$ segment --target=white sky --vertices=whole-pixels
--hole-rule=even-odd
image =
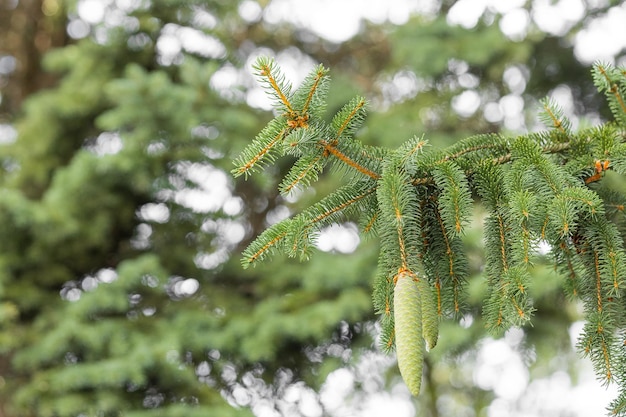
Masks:
[[[333,42],[344,42],[356,34],[360,27],[361,20],[366,19],[374,23],[381,24],[387,21],[399,25],[406,23],[412,13],[432,13],[434,9],[434,2],[430,0],[417,1],[413,0],[320,0],[313,1],[307,0],[273,0],[265,11],[264,18],[272,24],[282,20],[296,23]]]
[[[435,10],[435,2],[431,0],[389,0],[385,1],[373,0],[273,0],[264,12],[264,17],[268,22],[291,21],[333,42],[343,42],[356,34],[363,19],[376,23],[390,22],[396,24],[405,24],[411,14],[419,13],[428,15]],[[523,8],[528,0],[460,0],[451,8],[448,18],[448,22],[468,28],[474,27],[485,11],[496,12],[503,15],[500,25],[501,30],[513,40],[523,39],[532,21],[543,31],[556,35],[562,35],[585,15],[585,4],[600,6],[604,4],[605,0],[533,0],[532,16]],[[581,61],[590,63],[596,60],[613,60],[614,55],[626,46],[626,4],[610,9],[607,16],[595,20],[580,32],[574,41],[576,54]]]

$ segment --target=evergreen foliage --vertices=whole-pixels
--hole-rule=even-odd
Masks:
[[[275,100],[277,115],[240,156],[233,174],[243,176],[264,160],[270,163],[280,154],[298,157],[281,188],[286,193],[297,184],[308,187],[328,165],[343,172],[345,185],[295,216],[269,227],[243,252],[243,266],[250,266],[276,250],[306,260],[322,227],[334,222],[357,220],[364,234],[373,229],[380,239],[379,268],[373,291],[375,311],[381,315],[381,347],[386,350],[396,347],[400,371],[412,394],[419,393],[425,340],[431,349],[437,343],[439,320],[463,313],[468,264],[461,238],[476,201],[480,200],[489,213],[484,223],[487,291],[482,314],[487,329],[494,334],[529,322],[535,311],[529,288],[532,258],[540,241],[549,244],[557,269],[563,272],[565,291],[584,303],[587,321],[579,345],[583,354],[590,357],[599,378],[606,383],[618,383],[621,396],[609,407],[612,414],[626,416],[626,389],[625,348],[624,274],[626,267],[623,223],[615,219],[623,215],[623,206],[614,202],[624,198],[601,187],[606,173],[626,174],[626,146],[623,139],[626,126],[626,70],[596,63],[592,77],[599,91],[605,94],[615,122],[574,133],[562,110],[549,99],[542,102],[548,131],[512,137],[485,134],[471,137],[440,151],[426,149],[426,141],[415,137],[394,150],[365,146],[355,137],[365,117],[366,101],[358,96],[347,104],[327,123],[314,105],[326,95],[328,71],[318,66],[293,94],[273,62],[262,57],[256,64],[257,75]]]

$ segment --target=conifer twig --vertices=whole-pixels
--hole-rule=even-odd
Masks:
[[[626,352],[616,335],[626,333],[626,294],[623,283],[626,272],[623,219],[614,222],[617,213],[624,212],[626,197],[615,197],[598,184],[608,170],[626,176],[626,71],[596,64],[593,74],[594,83],[605,94],[616,122],[574,134],[562,110],[548,99],[542,101],[544,112],[542,117],[551,130],[507,139],[497,135],[480,135],[466,139],[444,150],[423,152],[426,141],[416,136],[394,150],[365,146],[354,138],[365,116],[366,101],[358,96],[345,105],[329,123],[321,119],[327,82],[326,71],[321,65],[306,78],[302,86],[293,95],[270,60],[260,60],[257,68],[280,113],[243,153],[234,172],[238,176],[273,161],[279,152],[298,158],[280,185],[281,192],[287,193],[297,186],[309,186],[329,164],[350,170],[346,184],[299,214],[267,229],[244,251],[245,267],[277,250],[305,259],[318,231],[324,226],[356,217],[363,233],[374,230],[380,239],[379,270],[373,292],[375,311],[381,315],[381,346],[386,352],[396,346],[402,376],[416,395],[420,388],[425,340],[431,349],[438,340],[438,319],[445,314],[458,315],[461,309],[462,286],[470,276],[461,236],[477,195],[490,215],[485,219],[485,270],[489,290],[482,310],[488,330],[499,332],[528,321],[534,311],[529,293],[533,247],[541,239],[551,244],[554,261],[564,274],[568,294],[584,301],[587,322],[578,346],[592,361],[598,375],[606,382],[618,381],[623,391],[611,407],[622,417],[626,417],[626,366]]]

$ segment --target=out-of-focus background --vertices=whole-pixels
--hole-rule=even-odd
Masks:
[[[483,290],[480,206],[465,239],[471,253],[470,307],[460,322],[444,321],[438,347],[428,354],[422,396],[411,399],[397,372],[393,357],[380,353],[370,293],[377,257],[377,241],[362,241],[350,221],[322,231],[317,252],[308,264],[278,257],[254,269],[242,270],[238,254],[260,231],[323,196],[339,184],[341,178],[323,177],[317,186],[283,199],[277,193],[277,184],[289,163],[287,159],[246,181],[231,179],[232,159],[272,117],[268,101],[252,75],[251,63],[260,55],[273,56],[295,86],[317,62],[330,68],[333,80],[327,105],[330,116],[356,93],[368,97],[371,113],[358,137],[365,143],[393,147],[418,134],[440,148],[477,132],[519,133],[543,128],[537,118],[539,98],[554,97],[577,127],[604,121],[609,112],[592,85],[589,69],[594,60],[626,64],[626,5],[607,0],[386,0],[0,0],[0,417],[173,416],[392,416],[600,416],[614,393],[596,383],[588,363],[579,359],[574,347],[581,324],[581,308],[563,297],[560,278],[538,252],[532,289],[537,311],[531,327],[512,329],[497,341],[486,335],[480,317]]]

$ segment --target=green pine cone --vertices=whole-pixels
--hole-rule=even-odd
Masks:
[[[438,331],[439,319],[437,311],[437,303],[435,295],[428,280],[423,276],[417,276],[417,284],[420,296],[422,316],[422,328],[423,337],[426,342],[429,350],[430,349],[434,348],[438,340]]]
[[[422,334],[422,313],[420,293],[417,283],[414,279],[413,274],[402,272],[398,276],[394,291],[394,311],[396,352],[399,369],[403,379],[412,394],[416,396],[420,393],[422,375],[424,344]]]

